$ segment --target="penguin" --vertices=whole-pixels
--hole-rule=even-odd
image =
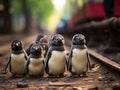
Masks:
[[[18,40],[14,40],[11,44],[11,51],[10,55],[8,59],[8,62],[5,68],[5,72],[7,69],[9,64],[9,69],[12,74],[12,76],[13,78],[17,76],[15,75],[24,75],[24,70],[26,63],[26,61],[28,57],[24,49],[23,50],[23,45],[22,41]]]
[[[68,58],[68,70],[71,72],[72,76],[77,76],[75,75],[82,76],[80,75],[87,76],[87,72],[90,66],[90,59],[87,47],[85,44],[86,44],[85,36],[81,34],[77,34],[73,36],[72,40],[72,44],[69,57]]]
[[[26,52],[29,57],[30,54],[30,49],[34,44],[38,43],[40,39],[44,37],[44,35],[42,34],[38,34],[35,41],[29,44],[27,48],[26,47]]]
[[[45,59],[45,69],[46,73],[50,76],[48,77],[58,77],[56,76],[63,77],[64,75],[66,63],[66,58],[64,45],[65,41],[63,36],[59,34],[56,34],[52,36],[50,40],[51,45],[50,46]]]
[[[48,42],[46,38],[47,37],[43,37],[39,40],[39,44],[42,46],[43,50],[44,58],[46,56],[48,49]]]
[[[37,76],[35,77],[43,76],[44,72],[44,57],[42,53],[42,47],[38,44],[36,44],[32,46],[30,50],[30,54],[28,59],[27,62],[25,70],[25,73],[29,75],[30,76]]]

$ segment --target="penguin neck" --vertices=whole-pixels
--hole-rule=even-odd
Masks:
[[[73,48],[84,49],[88,47],[84,44],[82,45],[73,45]]]
[[[65,50],[63,46],[64,45],[59,46],[55,46],[53,45],[51,46],[53,50],[62,51],[64,51]]]
[[[13,55],[14,54],[18,54],[23,53],[23,50],[20,50],[16,51],[12,50]]]
[[[39,58],[43,56],[39,55],[36,55],[30,54],[30,57],[35,58]]]

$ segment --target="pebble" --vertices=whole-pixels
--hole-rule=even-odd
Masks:
[[[17,84],[17,88],[23,88],[28,87],[28,84],[23,82],[18,82]]]

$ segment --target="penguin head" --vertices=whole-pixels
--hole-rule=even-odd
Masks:
[[[44,37],[44,35],[42,34],[38,34],[36,38],[36,42],[39,42],[40,39]]]
[[[42,51],[42,47],[38,44],[34,44],[31,48],[30,51],[32,55],[41,55]]]
[[[23,45],[22,41],[18,40],[14,40],[14,42],[13,40],[11,44],[11,48],[13,51],[17,51],[22,50],[23,46]]]
[[[86,43],[85,36],[81,34],[77,34],[73,36],[72,41],[73,45],[84,45]]]
[[[51,37],[51,42],[50,40],[51,44],[51,45],[58,46],[64,45],[65,41],[64,42],[64,37],[63,36],[59,34],[56,34]]]
[[[48,43],[46,38],[44,37],[40,39],[39,42],[42,43]]]

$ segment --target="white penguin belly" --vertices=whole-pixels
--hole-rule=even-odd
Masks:
[[[66,61],[65,52],[63,51],[53,51],[50,59],[48,64],[49,66],[49,72],[52,74],[57,75],[65,72],[65,61],[66,63],[65,59]]]
[[[19,75],[24,73],[24,70],[26,63],[25,55],[23,53],[21,54],[11,54],[11,72],[15,74],[18,74]]]
[[[78,74],[80,74],[87,70],[87,61],[88,63],[87,58],[87,49],[73,49],[73,53],[72,62],[72,72],[74,72]]]
[[[30,63],[28,67],[29,71],[29,75],[39,75],[44,73],[44,69],[43,60],[45,59],[41,58],[36,58],[38,59],[34,58],[31,58],[30,61]]]

